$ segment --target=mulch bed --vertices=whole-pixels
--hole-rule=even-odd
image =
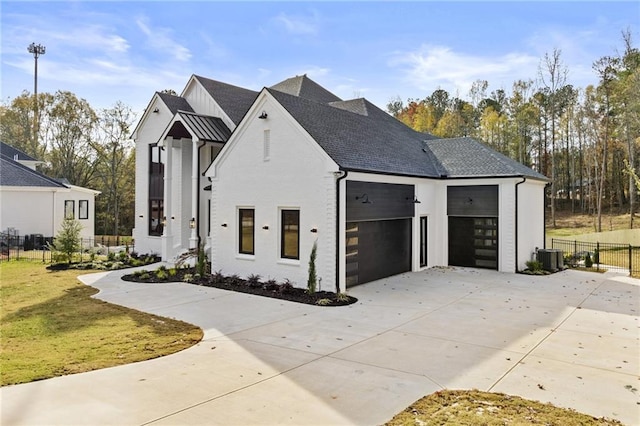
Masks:
[[[157,271],[139,271],[134,274],[123,275],[122,279],[126,281],[144,283],[157,283],[182,282],[260,296],[319,306],[345,306],[357,302],[357,298],[343,294],[339,295],[333,292],[319,291],[310,294],[306,289],[295,287],[290,282],[278,283],[273,280],[263,282],[256,278],[249,280],[242,279],[235,275],[231,276],[224,276],[220,273],[206,274],[198,279],[193,268],[172,269],[171,276],[166,268],[158,279]]]

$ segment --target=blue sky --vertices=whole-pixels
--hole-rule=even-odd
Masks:
[[[481,79],[489,81],[489,91],[502,88],[508,90],[516,79],[536,79],[541,58],[557,47],[568,70],[568,82],[580,88],[598,82],[590,66],[596,59],[623,50],[621,31],[630,29],[637,48],[640,44],[640,1],[506,2],[437,2],[433,1],[393,2],[262,2],[84,1],[18,2],[3,0],[0,4],[1,48],[1,99],[17,97],[23,90],[33,91],[34,58],[26,50],[31,41],[46,46],[46,54],[39,59],[38,92],[72,91],[96,108],[106,108],[121,100],[140,113],[157,90],[172,89],[180,93],[192,73],[255,90],[304,73],[344,99],[365,97],[384,109],[390,98],[423,98],[439,88],[466,99],[472,82]]]

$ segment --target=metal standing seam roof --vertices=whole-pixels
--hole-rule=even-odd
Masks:
[[[231,135],[231,131],[219,117],[207,116],[179,110],[176,116],[200,141],[215,142],[219,142],[223,143],[227,141]]]

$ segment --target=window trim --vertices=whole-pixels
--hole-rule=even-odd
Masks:
[[[238,208],[238,246],[238,254],[243,255],[248,255],[255,256],[255,208],[246,208]],[[247,213],[251,212],[252,223],[251,224],[251,241],[252,245],[251,250],[243,250],[243,233],[244,229],[243,220],[243,213]]]
[[[281,208],[280,211],[280,259],[293,260],[300,261],[300,209],[286,208]],[[297,242],[296,249],[297,247],[297,252],[295,256],[286,255],[286,251],[285,224],[285,214],[296,213],[297,217]]]
[[[65,220],[69,219],[74,220],[75,218],[75,200],[65,200],[64,205],[64,218]],[[70,216],[67,211],[68,210],[67,206],[70,205],[71,209]]]
[[[88,220],[89,218],[89,200],[79,200],[78,203],[78,219],[81,220]],[[83,216],[83,205],[85,209],[85,210],[84,213],[85,213]]]

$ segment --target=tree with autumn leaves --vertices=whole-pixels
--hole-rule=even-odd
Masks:
[[[630,228],[634,226],[637,190],[633,176],[638,167],[637,151],[640,144],[640,51],[633,45],[630,32],[622,32],[623,52],[597,59],[592,64],[599,83],[581,89],[569,84],[569,71],[562,61],[562,54],[558,49],[546,54],[541,59],[537,75],[528,80],[514,81],[509,92],[502,89],[490,91],[488,80],[479,80],[473,83],[467,99],[451,97],[447,91],[439,89],[422,99],[410,99],[405,103],[397,97],[387,105],[388,112],[415,130],[445,138],[471,136],[483,142],[492,148],[534,169],[553,180],[548,196],[552,222],[555,227],[555,208],[561,207],[594,215],[594,229],[602,232],[602,215],[625,209],[630,213]]]

